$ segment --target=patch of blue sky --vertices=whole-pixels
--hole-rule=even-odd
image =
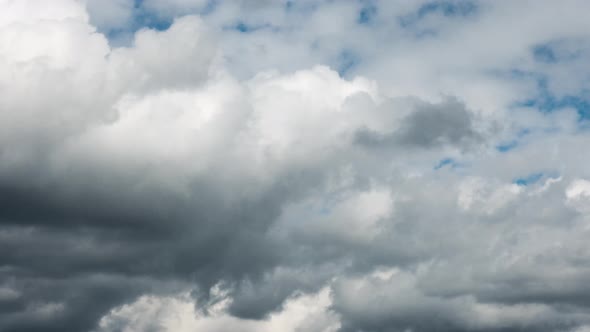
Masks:
[[[363,25],[367,25],[371,24],[374,20],[378,13],[378,9],[376,5],[373,1],[362,1],[362,7],[360,11],[359,12],[357,19],[357,23]]]
[[[134,30],[138,30],[143,28],[147,28],[159,31],[163,31],[169,28],[174,21],[170,18],[162,18],[146,13],[142,13],[136,17]]]
[[[555,63],[559,60],[555,52],[551,46],[547,44],[543,44],[541,45],[534,46],[532,51],[534,59],[539,62],[546,63]]]
[[[455,163],[454,159],[450,158],[447,158],[440,160],[438,164],[434,166],[434,170],[438,170],[448,165],[449,165],[453,166],[451,165],[455,164]]]
[[[322,5],[323,1],[303,1],[291,0],[286,2],[284,6],[284,10],[289,13],[290,12],[296,12],[300,14],[310,14],[314,12]]]
[[[536,98],[526,100],[518,104],[518,106],[533,107],[543,112],[549,113],[558,110],[566,108],[572,108],[577,111],[580,121],[590,120],[590,99],[586,96],[565,95],[559,98],[548,92],[544,91]]]
[[[537,107],[540,110],[546,112],[550,112],[554,110],[566,108],[572,108],[576,109],[581,120],[585,120],[590,119],[590,101],[586,98],[579,96],[566,95],[560,98],[557,98],[551,95],[547,95],[542,98],[535,100],[530,100],[524,105]]]
[[[537,91],[536,96],[522,100],[512,105],[516,107],[530,107],[535,108],[542,112],[547,113],[566,108],[572,108],[576,110],[580,121],[590,120],[590,91],[584,91],[576,95],[570,94],[561,96],[557,96],[549,89],[549,78],[542,73],[526,71],[517,69],[512,69],[508,74],[508,78],[517,79],[534,80],[537,87]],[[556,46],[559,42],[555,42],[540,44],[533,47],[531,51],[534,59],[539,62],[548,65],[553,65],[565,61],[571,60],[580,55],[575,52],[565,53],[556,51]],[[505,76],[500,73],[500,76]]]
[[[579,95],[566,95],[558,97],[549,90],[548,85],[548,80],[544,75],[523,72],[518,75],[524,75],[523,78],[532,78],[536,80],[537,88],[537,96],[520,101],[513,104],[514,107],[528,107],[535,108],[542,112],[547,113],[566,108],[572,108],[577,111],[580,121],[590,120],[590,93],[586,93]]]
[[[235,26],[234,28],[239,31],[245,33],[249,32],[253,30],[254,30],[254,28],[250,26],[249,26],[243,22],[238,22]]]
[[[579,44],[584,43],[577,40],[573,40],[563,39],[561,40],[556,40],[544,43],[538,44],[532,47],[531,52],[534,60],[540,63],[547,64],[553,64],[570,61],[578,59],[585,54],[584,48],[580,48]]]
[[[221,0],[208,0],[206,4],[201,8],[192,14],[207,15],[215,11],[215,10],[218,6]],[[145,0],[133,0],[134,2],[134,8],[139,11],[146,12],[144,7],[143,4]],[[152,16],[160,16],[156,14],[158,13],[151,13]],[[188,13],[183,13],[186,14],[190,14]]]
[[[361,61],[359,56],[355,53],[349,50],[341,51],[336,60],[337,70],[340,76],[344,77]]]
[[[518,141],[516,140],[513,140],[506,142],[496,145],[496,150],[500,152],[505,153],[514,149],[518,146]]]
[[[453,170],[457,170],[465,168],[465,164],[459,162],[452,158],[444,158],[439,161],[433,168],[433,170],[440,170],[444,168],[452,169]]]
[[[537,182],[543,178],[545,174],[541,172],[537,172],[539,173],[534,173],[527,175],[526,176],[517,178],[512,181],[515,184],[521,186],[528,186],[533,184]]]
[[[171,18],[167,18],[162,15],[158,15],[157,13],[153,13],[145,9],[143,5],[144,0],[134,0],[134,10],[133,21],[130,27],[132,31],[135,31],[143,28],[147,28],[161,31],[169,28],[172,23],[173,19]]]
[[[539,182],[543,179],[547,180],[548,179],[556,179],[560,177],[559,173],[554,171],[549,171],[545,172],[538,172],[532,173],[522,177],[516,178],[511,182],[519,186],[529,186]]]
[[[292,0],[288,0],[290,1],[286,1],[285,6],[285,10],[288,11],[292,9],[294,5],[294,1]]]
[[[520,139],[529,134],[530,134],[531,130],[527,128],[526,128],[519,130],[517,134],[516,133],[516,138],[503,142],[499,144],[495,147],[497,151],[504,153],[508,152],[514,149],[519,145]]]
[[[274,31],[276,31],[280,28],[278,28],[269,24],[252,25],[242,21],[239,21],[235,23],[235,24],[224,27],[225,30],[233,30],[237,31],[241,33],[250,33],[261,30],[266,29]]]
[[[167,18],[148,11],[143,6],[143,0],[134,0],[134,5],[130,19],[125,25],[116,28],[104,27],[100,30],[108,39],[116,44],[120,43],[124,40],[127,40],[123,44],[131,42],[133,34],[137,31],[144,28],[157,30],[160,31],[167,30],[173,22],[173,18]]]
[[[424,16],[430,13],[435,12],[442,12],[446,16],[467,16],[472,14],[476,12],[477,8],[476,4],[472,1],[437,1],[423,4],[418,11],[418,16]]]
[[[419,7],[418,10],[413,13],[400,17],[400,25],[403,27],[408,27],[418,22],[425,17],[432,14],[441,14],[446,17],[466,17],[477,13],[478,7],[474,1],[462,0],[464,1],[434,1],[426,3]]]
[[[215,11],[216,7],[217,8],[220,1],[221,0],[209,0],[202,10],[200,14],[203,15],[208,15]]]
[[[167,30],[172,24],[174,18],[156,13],[149,10],[144,7],[144,0],[133,0],[133,8],[132,17],[128,24],[124,27],[103,32],[110,41],[126,35],[132,34],[141,29],[147,28],[159,31]],[[215,11],[220,0],[209,0],[204,7],[194,14],[207,15]]]

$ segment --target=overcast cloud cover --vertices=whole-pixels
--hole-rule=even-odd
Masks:
[[[235,331],[338,332],[507,331],[590,332],[590,1],[504,0],[494,1],[434,0],[0,0],[0,331],[129,332],[226,332]]]

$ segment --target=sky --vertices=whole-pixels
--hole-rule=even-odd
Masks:
[[[590,1],[577,0],[0,0],[0,331],[13,332],[305,332],[509,332],[590,332],[590,83]]]

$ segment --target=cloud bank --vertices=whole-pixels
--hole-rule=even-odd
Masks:
[[[492,2],[480,1],[262,1],[0,0],[0,330],[5,331],[428,331],[590,331],[590,244],[590,173],[587,162],[590,75],[587,70],[590,35],[585,1]]]

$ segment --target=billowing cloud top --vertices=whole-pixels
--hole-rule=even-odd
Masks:
[[[590,1],[442,1],[344,0],[340,1],[190,0],[0,0],[0,331],[132,332],[137,331],[393,331],[590,331],[590,180],[589,158],[590,83]]]

